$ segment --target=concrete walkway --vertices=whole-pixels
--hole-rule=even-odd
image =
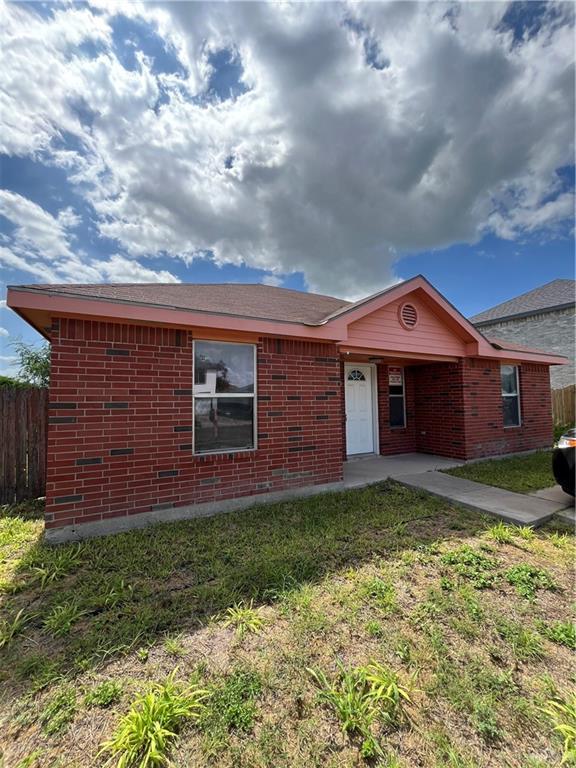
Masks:
[[[564,519],[573,520],[573,500],[565,494],[549,489],[531,494],[516,493],[446,474],[437,470],[460,466],[463,462],[432,455],[413,453],[387,457],[379,456],[361,457],[347,461],[344,468],[344,488],[360,487],[391,478],[411,488],[425,491],[478,512],[490,515],[516,525],[540,526],[557,513]],[[565,512],[567,505],[572,508]]]
[[[537,527],[545,523],[559,511],[565,507],[564,503],[502,489],[434,471],[429,473],[407,475],[397,478],[399,482],[409,487],[427,491],[432,494],[482,513],[494,516],[512,524]]]
[[[563,505],[561,509],[556,516],[560,519],[576,527],[576,521],[575,498],[565,493],[558,484],[553,487],[536,491],[530,494],[535,497],[549,500]]]

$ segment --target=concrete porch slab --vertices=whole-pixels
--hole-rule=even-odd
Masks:
[[[389,456],[364,456],[356,458],[352,457],[344,465],[344,487],[348,488],[361,487],[390,478],[396,478],[400,476],[417,474],[434,470],[451,468],[462,464],[462,462],[435,455],[415,453],[408,453]]]
[[[439,497],[462,505],[470,509],[499,518],[510,524],[537,527],[545,523],[556,513],[563,508],[563,503],[524,494],[520,494],[434,471],[402,476],[396,478],[399,482],[411,488],[423,490]]]

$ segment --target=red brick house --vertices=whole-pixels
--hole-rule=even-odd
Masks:
[[[37,285],[9,287],[7,304],[52,342],[52,364],[49,411],[46,525],[48,539],[118,530],[154,520],[205,514],[246,503],[247,497],[276,498],[281,494],[339,487],[346,458],[352,455],[425,452],[464,460],[549,446],[552,435],[548,366],[565,362],[562,357],[487,339],[421,276],[357,302],[261,285]]]

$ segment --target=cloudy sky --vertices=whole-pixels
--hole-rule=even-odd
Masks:
[[[552,279],[573,275],[574,181],[574,14],[572,3],[313,3],[309,4],[98,2],[86,3],[6,3],[0,7],[0,297],[8,284],[39,282],[239,281],[268,283],[357,298],[421,271],[467,315]],[[36,335],[0,304],[0,370],[8,368],[12,339]]]

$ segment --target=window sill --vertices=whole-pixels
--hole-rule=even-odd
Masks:
[[[252,448],[224,449],[220,449],[212,451],[200,452],[194,452],[192,449],[191,453],[194,458],[213,458],[222,457],[224,458],[232,454],[236,455],[243,454],[254,454],[257,450],[257,446]]]

